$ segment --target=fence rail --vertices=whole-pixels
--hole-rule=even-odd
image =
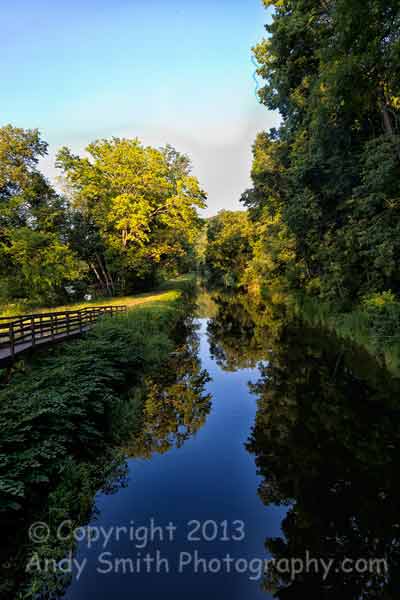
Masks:
[[[127,311],[127,306],[118,305],[113,306],[98,306],[60,312],[39,313],[27,315],[21,315],[6,317],[0,317],[0,361],[8,358],[12,358],[21,351],[46,343],[63,339],[87,331],[89,327],[101,317],[105,315],[113,316]]]

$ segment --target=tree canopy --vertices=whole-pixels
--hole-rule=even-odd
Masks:
[[[2,274],[0,292],[4,297],[21,298],[29,296],[32,301],[38,302],[44,299],[51,301],[56,298],[60,287],[79,276],[81,272],[81,267],[67,242],[67,225],[64,201],[55,191],[38,169],[38,160],[47,154],[47,144],[41,139],[38,131],[16,128],[9,125],[0,129],[0,266]]]
[[[222,284],[228,287],[234,287],[240,284],[243,273],[251,256],[252,225],[245,211],[232,211],[222,210],[215,216],[209,219],[207,226],[207,244],[205,254],[204,265],[209,283]]]
[[[190,174],[190,160],[170,146],[160,149],[142,145],[139,140],[113,138],[109,140],[99,140],[89,145],[86,149],[88,156],[82,157],[73,154],[66,147],[60,150],[57,157],[57,166],[61,168],[69,186],[74,217],[78,226],[75,231],[78,238],[75,243],[78,251],[83,237],[88,240],[90,247],[83,245],[85,253],[82,258],[87,261],[102,287],[111,292],[129,287],[129,283],[141,278],[152,278],[159,267],[171,267],[184,257],[200,226],[197,209],[205,207],[205,195],[195,177]]]
[[[194,267],[195,255],[194,247],[203,224],[197,210],[205,207],[206,195],[191,172],[190,158],[169,146],[159,149],[144,145],[137,139],[122,139],[98,140],[88,145],[85,157],[75,155],[66,147],[58,152],[56,164],[62,172],[64,193],[57,192],[39,170],[39,160],[47,155],[47,144],[36,130],[26,130],[8,125],[0,129],[0,266],[1,270],[0,297],[2,301],[26,301],[31,304],[50,303],[68,299],[68,289],[80,295],[92,288],[100,294],[126,293],[153,282],[160,275],[186,271]]]
[[[253,49],[259,65],[258,74],[266,81],[259,93],[261,102],[270,109],[279,110],[282,118],[280,127],[259,135],[254,145],[253,186],[242,197],[256,225],[258,235],[253,266],[260,279],[268,284],[278,279],[288,281],[291,287],[304,287],[311,293],[347,306],[368,294],[389,291],[400,293],[400,211],[399,165],[400,161],[400,16],[398,0],[332,0],[313,2],[309,0],[282,0],[263,3],[274,8],[272,23],[266,27],[269,36]]]

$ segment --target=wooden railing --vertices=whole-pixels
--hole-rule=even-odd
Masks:
[[[13,356],[20,351],[47,342],[55,341],[84,332],[100,317],[106,315],[112,316],[127,311],[127,306],[96,306],[81,309],[60,312],[40,313],[28,315],[21,315],[6,317],[0,317],[0,351],[3,356]]]

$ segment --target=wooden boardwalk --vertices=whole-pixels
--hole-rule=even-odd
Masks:
[[[7,366],[21,353],[65,340],[79,335],[89,330],[92,325],[101,317],[105,315],[113,316],[127,311],[127,306],[98,306],[69,311],[10,316],[0,318],[0,368]]]

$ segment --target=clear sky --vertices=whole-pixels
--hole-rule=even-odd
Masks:
[[[35,0],[15,0],[2,3],[2,34],[0,38],[1,73],[0,112],[2,123],[29,128],[37,127],[49,145],[49,156],[40,167],[51,178],[55,176],[54,156],[59,146],[66,145],[80,153],[91,140],[104,137],[139,137],[144,143],[159,146],[169,143],[192,157],[195,174],[208,194],[208,214],[214,214],[222,208],[240,209],[239,197],[248,185],[251,160],[251,146],[257,132],[275,125],[279,118],[259,104],[255,96],[254,67],[251,61],[251,47],[265,35],[264,24],[271,18],[259,0]]]

